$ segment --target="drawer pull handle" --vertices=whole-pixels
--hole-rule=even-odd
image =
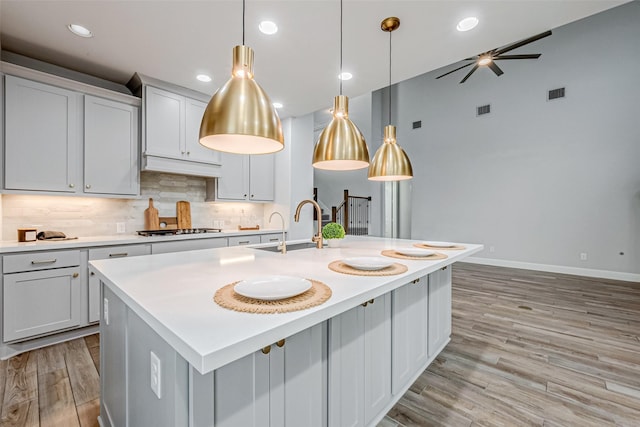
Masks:
[[[446,267],[442,267],[441,270],[446,270],[448,266],[444,266]]]
[[[264,355],[269,354],[271,350],[271,346],[270,345],[265,347],[261,350]]]
[[[249,241],[239,241],[238,243],[241,245],[248,244],[251,242]]]
[[[120,257],[124,257],[128,256],[128,253],[126,252],[122,253],[115,253],[109,254],[110,259],[111,258]]]
[[[279,241],[279,238],[270,238],[269,242],[270,241],[271,242],[275,242]]]
[[[77,273],[73,273],[72,277],[75,278],[77,278],[79,275],[79,273],[75,272]]]
[[[282,347],[285,345],[285,339],[283,339],[279,340],[276,344],[277,346],[281,348]]]
[[[49,264],[57,262],[57,259],[53,259],[49,260],[32,260],[31,263],[33,265],[45,264]]]
[[[420,278],[416,278],[418,279],[415,279],[411,282],[414,284],[418,283],[419,281],[420,283]]]
[[[360,304],[364,307],[367,307],[368,304],[372,304],[374,303],[374,299],[370,299],[372,300],[366,301],[367,302]]]

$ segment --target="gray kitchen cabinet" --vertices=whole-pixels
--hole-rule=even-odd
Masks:
[[[88,254],[88,260],[110,259],[144,255],[151,254],[151,245],[141,244],[138,245],[133,245],[113,246],[101,248],[90,248]],[[88,283],[88,320],[90,323],[100,321],[100,282],[93,272],[90,272]]]
[[[21,340],[79,326],[82,320],[81,311],[81,292],[82,282],[80,254],[78,250],[57,251],[9,255],[3,256],[3,341],[8,342]]]
[[[243,155],[239,154],[221,153],[221,160],[222,164],[221,171],[221,176],[217,179],[216,198],[220,200],[253,201],[273,201],[275,196],[275,158],[273,154],[255,155]]]
[[[277,243],[282,241],[282,233],[274,233],[272,234],[266,234],[260,235],[260,243]],[[286,232],[285,234],[285,239],[286,237]]]
[[[144,153],[146,160],[145,169],[179,173],[189,173],[192,162],[214,165],[220,165],[220,152],[208,149],[199,144],[199,133],[200,123],[207,103],[152,86],[145,86],[145,134]],[[195,174],[207,176],[217,176],[216,168],[207,168],[200,164],[200,170],[206,172]],[[168,162],[161,159],[173,159],[181,162]]]
[[[229,246],[240,246],[257,244],[261,243],[261,239],[260,235],[244,235],[242,236],[231,236],[228,238]]]
[[[80,184],[77,169],[79,146],[79,131],[81,123],[78,107],[82,96],[76,92],[14,76],[8,75],[5,78],[5,130],[4,185],[7,190],[29,190],[74,193]]]
[[[84,193],[128,195],[137,195],[139,191],[139,168],[138,163],[139,141],[139,109],[134,106],[92,96],[84,95]]]
[[[160,242],[151,243],[151,253],[156,254],[204,249],[209,249],[214,248],[225,247],[228,245],[227,238],[219,237],[215,238],[208,238],[190,239],[174,241]]]
[[[429,275],[429,295],[428,344],[428,348],[429,356],[435,355],[448,343],[452,329],[451,323],[452,307],[452,285],[451,266],[447,266],[434,272]]]
[[[428,362],[428,346],[429,280],[426,276],[415,280],[406,285],[396,289],[392,293],[392,391],[394,395],[403,393],[409,382],[413,381],[415,374]]]
[[[364,306],[359,306],[330,319],[329,323],[328,374],[328,409],[329,425],[352,426],[368,426],[372,421],[386,406],[391,400],[391,294],[385,294],[368,303]]]

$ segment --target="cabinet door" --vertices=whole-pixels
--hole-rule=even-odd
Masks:
[[[85,113],[84,140],[84,193],[136,195],[139,191],[138,143],[139,139],[138,124],[139,111],[137,107],[86,95],[84,103]]]
[[[429,356],[433,356],[441,347],[447,343],[451,334],[451,317],[452,297],[451,266],[448,266],[429,275],[429,318],[428,325],[429,343],[428,348],[429,352]]]
[[[146,131],[145,144],[145,154],[150,155],[178,159],[182,159],[185,145],[185,98],[167,91],[149,86],[145,86],[145,127]]]
[[[4,341],[13,341],[72,327],[80,325],[80,305],[81,283],[78,266],[51,270],[46,270],[9,274],[4,274],[4,311]]]
[[[71,91],[11,76],[5,76],[5,189],[65,192],[76,192],[77,174],[79,122],[78,104],[80,95]]]
[[[204,147],[199,142],[199,134],[202,117],[206,108],[207,104],[197,100],[186,98],[186,160],[219,165],[221,161],[221,152]]]
[[[218,369],[214,373],[214,426],[219,427],[262,427],[269,424],[269,356],[261,351],[257,351]]]
[[[428,292],[429,288],[428,277],[422,277],[416,282],[408,284],[393,291],[392,296],[392,391],[394,395],[399,394],[416,373],[418,369],[425,364],[428,358]]]
[[[216,198],[223,200],[247,200],[249,193],[249,156],[240,154],[221,153],[221,177],[217,179],[217,191]]]
[[[275,197],[274,174],[275,176],[275,159],[273,154],[266,154],[262,155],[256,155],[250,156],[250,167],[249,186],[250,190],[249,199],[257,201],[273,201]]]

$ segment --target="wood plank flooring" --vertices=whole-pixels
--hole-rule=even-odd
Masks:
[[[453,333],[451,342],[436,360],[420,377],[378,427],[423,426],[640,426],[640,284],[486,266],[458,263],[453,270]],[[68,426],[95,427],[99,410],[99,336],[87,337],[37,350],[0,362],[0,426]]]
[[[451,342],[428,369],[420,377],[381,423],[378,427],[414,426],[640,426],[640,283],[634,283],[478,265],[457,263],[453,270],[453,330]]]

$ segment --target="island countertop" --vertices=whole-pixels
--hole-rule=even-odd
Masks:
[[[330,270],[327,265],[333,261],[356,256],[380,256],[382,250],[409,246],[420,241],[348,236],[340,248],[306,249],[289,252],[285,255],[248,247],[233,247],[143,256],[122,259],[90,261],[90,268],[113,292],[200,373],[205,374],[261,348],[319,323],[425,275],[451,264],[483,249],[483,245],[463,243],[466,249],[442,251],[449,258],[433,261],[395,259],[409,268],[406,273],[390,276],[359,276],[342,274]],[[328,302],[312,308],[294,312],[277,314],[255,314],[238,312],[220,307],[212,300],[216,290],[230,283],[265,275],[291,275],[320,281],[331,287],[332,295]]]

